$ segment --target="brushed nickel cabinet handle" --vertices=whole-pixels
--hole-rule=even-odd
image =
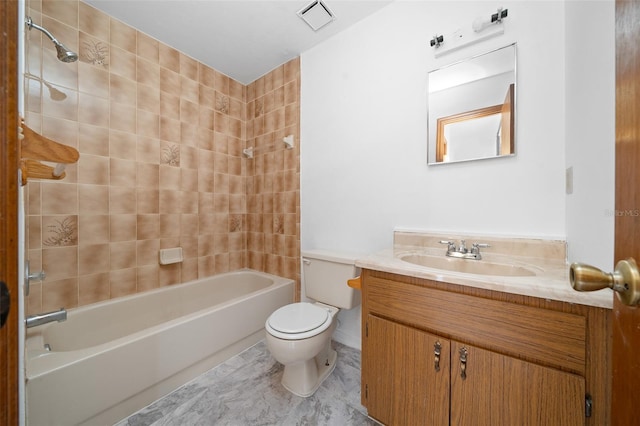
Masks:
[[[434,345],[434,358],[435,356],[434,364],[435,370],[436,372],[440,371],[440,362],[441,348],[442,348],[441,344],[438,340]]]

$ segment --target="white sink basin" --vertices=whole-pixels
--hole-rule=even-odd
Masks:
[[[408,254],[398,257],[403,261],[418,265],[436,269],[480,275],[503,276],[521,277],[526,276],[536,276],[536,271],[525,267],[507,264],[488,262],[484,260],[461,259],[442,256],[443,257],[419,254]]]

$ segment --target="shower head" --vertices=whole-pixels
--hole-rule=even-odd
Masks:
[[[78,59],[78,55],[74,52],[69,49],[60,42],[48,31],[44,28],[34,23],[28,15],[25,20],[26,25],[30,30],[33,28],[37,29],[44,33],[54,44],[56,48],[57,54],[57,58],[61,61],[67,63],[74,62]]]
[[[73,62],[77,61],[78,55],[56,40],[52,40],[55,45],[57,52],[57,58],[61,61],[66,63]]]

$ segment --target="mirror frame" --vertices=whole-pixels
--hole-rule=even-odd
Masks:
[[[516,109],[515,95],[517,79],[517,50],[515,42],[505,46],[464,59],[430,71],[427,76],[436,71],[441,71],[459,64],[468,62],[480,57],[508,48],[513,48],[513,80],[508,86],[503,103],[441,117],[435,120],[435,126],[436,130],[435,137],[428,131],[427,160],[428,165],[454,164],[454,163],[515,156],[515,121]],[[502,137],[500,145],[496,150],[496,154],[492,156],[480,157],[443,162],[447,149],[447,142],[444,136],[444,127],[449,124],[486,117],[495,114],[502,114],[500,127]],[[428,112],[431,113],[432,106],[429,98]],[[435,142],[435,149],[430,145]],[[429,119],[429,125],[433,124]]]

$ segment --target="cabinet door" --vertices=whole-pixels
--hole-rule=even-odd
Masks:
[[[387,425],[449,425],[450,344],[448,340],[391,321],[368,315],[362,353],[364,403],[370,416]],[[436,368],[435,349],[436,343],[440,346],[439,368]]]
[[[585,382],[583,377],[527,362],[461,343],[451,341],[451,425],[506,425],[557,426],[584,425]],[[461,361],[461,351],[466,349],[466,363]],[[463,370],[467,377],[463,379]]]

